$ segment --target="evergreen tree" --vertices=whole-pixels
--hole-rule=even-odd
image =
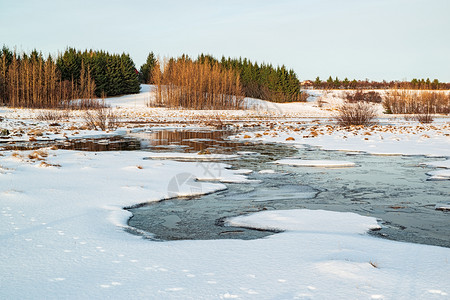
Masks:
[[[95,93],[98,97],[105,96],[112,96],[131,93],[138,93],[140,89],[139,84],[139,78],[134,63],[131,59],[128,54],[117,55],[102,51],[85,50],[84,53],[73,48],[68,48],[63,54],[58,56],[57,63],[58,69],[60,70],[62,80],[79,82],[81,74],[81,68],[83,64],[90,69],[93,78],[95,82]]]
[[[209,55],[201,54],[198,58],[199,63],[207,60],[213,64],[218,63],[224,68],[236,71],[240,76],[240,82],[242,86],[242,90],[245,96],[250,97],[263,99],[280,102],[293,101],[298,101],[301,95],[300,88],[300,83],[294,71],[288,69],[284,66],[275,68],[271,65],[262,63],[252,62],[246,58],[240,58],[234,59],[222,57],[220,61]]]
[[[342,86],[343,84],[344,88],[348,88],[350,83],[350,82],[347,77],[342,81]]]
[[[147,57],[147,59],[145,63],[140,67],[139,77],[139,81],[142,83],[146,84],[150,84],[154,83],[151,77],[151,75],[156,64],[157,63],[156,58],[153,52],[150,52]]]
[[[333,83],[335,89],[336,87],[336,89],[340,88],[341,84],[340,79],[339,81],[338,77],[336,77]]]

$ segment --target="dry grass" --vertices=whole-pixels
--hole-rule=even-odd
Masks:
[[[59,110],[49,110],[45,111],[40,111],[36,117],[37,120],[44,121],[50,121],[69,120],[70,118],[70,112],[67,110],[57,111]]]
[[[336,115],[334,118],[339,125],[346,126],[356,125],[369,126],[375,124],[376,122],[375,120],[377,115],[374,106],[369,103],[364,102],[360,102],[352,103],[346,102],[340,106]]]

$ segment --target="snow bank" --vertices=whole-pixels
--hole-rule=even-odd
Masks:
[[[440,203],[436,204],[435,209],[437,210],[450,211],[450,202],[446,202],[448,203]]]
[[[450,169],[447,169],[443,170],[439,170],[427,172],[426,174],[430,176],[429,180],[450,180]]]
[[[275,299],[298,298],[321,299],[349,298],[354,299],[386,298],[407,299],[442,299],[450,293],[448,271],[450,249],[378,239],[361,233],[377,225],[375,219],[348,213],[334,213],[323,211],[264,212],[234,219],[245,224],[261,228],[278,228],[288,231],[263,239],[247,241],[232,240],[154,242],[126,232],[123,228],[130,213],[121,208],[181,194],[187,195],[210,192],[223,188],[224,184],[195,181],[212,167],[218,168],[225,179],[238,175],[221,163],[201,162],[179,162],[164,160],[144,160],[148,152],[102,152],[98,153],[47,150],[46,167],[39,167],[42,162],[28,158],[29,152],[21,152],[13,157],[10,151],[2,151],[0,179],[0,299],[123,299],[129,297],[167,299],[218,299],[222,298]]]
[[[154,153],[150,153],[149,152],[145,159],[168,159],[191,160],[227,160],[234,159],[238,157],[237,155],[217,154],[212,154],[190,153],[180,153],[176,152],[170,153],[160,152],[156,152]]]
[[[292,231],[312,233],[360,234],[365,234],[368,230],[380,228],[375,218],[362,216],[354,213],[347,212],[347,213],[317,210],[296,209],[298,210],[287,210],[265,211],[260,212],[249,215],[234,217],[227,220],[226,225],[231,226],[280,231],[288,230]]]
[[[427,172],[427,176],[428,174],[430,176],[429,180],[450,180],[450,159],[446,159],[448,160],[431,162],[426,163],[426,166],[438,168],[445,168],[442,170],[438,170]]]
[[[432,167],[441,168],[445,168],[450,169],[450,159],[447,159],[447,160],[431,162],[427,162],[426,165]]]
[[[312,167],[328,167],[332,168],[345,167],[354,167],[355,163],[347,161],[327,160],[314,160],[294,159],[281,159],[273,162],[276,164],[289,165],[293,166]]]

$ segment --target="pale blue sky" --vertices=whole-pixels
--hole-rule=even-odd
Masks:
[[[247,57],[255,61],[282,64],[294,69],[301,79],[326,78],[330,75],[349,79],[396,80],[428,77],[450,82],[450,0],[240,0],[204,1],[100,0],[60,1],[52,0],[0,0],[0,43],[26,51],[36,48],[44,52],[53,54],[70,46],[82,49],[89,48],[107,50],[111,52],[129,52],[138,67],[144,62],[149,50],[163,56],[176,56],[186,53],[195,57],[202,52],[216,56]]]

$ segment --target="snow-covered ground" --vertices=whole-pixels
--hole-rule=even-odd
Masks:
[[[0,117],[5,118],[0,124],[0,130],[6,129],[11,134],[3,141],[13,141],[34,139],[44,140],[73,138],[90,135],[102,135],[114,133],[122,133],[128,130],[145,127],[149,124],[153,126],[168,126],[166,125],[187,126],[197,125],[204,126],[211,126],[227,124],[238,124],[247,123],[246,125],[256,126],[273,121],[286,122],[308,122],[318,119],[326,121],[336,114],[337,107],[343,103],[345,95],[348,91],[342,90],[329,91],[317,90],[306,90],[310,95],[307,102],[285,103],[273,103],[257,99],[245,98],[245,102],[248,109],[244,110],[227,110],[223,111],[209,110],[181,110],[146,106],[154,101],[154,86],[148,85],[141,85],[141,93],[105,99],[105,103],[109,106],[119,122],[119,132],[114,128],[102,132],[93,130],[87,126],[85,111],[65,111],[59,119],[43,121],[38,120],[50,112],[55,115],[55,111],[40,109],[22,109],[0,108]],[[383,114],[382,104],[374,104],[378,113],[378,117],[387,122],[398,122],[401,116],[395,115]],[[449,116],[436,116],[435,124],[449,123]]]
[[[282,229],[287,231],[264,239],[248,241],[232,240],[157,242],[132,235],[124,230],[129,213],[121,208],[168,197],[175,190],[181,195],[205,193],[224,188],[222,183],[194,182],[195,177],[214,180],[217,176],[231,180],[244,175],[226,169],[224,164],[214,162],[214,169],[207,165],[212,162],[177,162],[165,160],[147,160],[148,152],[106,152],[96,153],[58,150],[44,150],[39,153],[25,152],[3,152],[1,157],[0,188],[1,197],[0,214],[0,266],[1,270],[0,295],[2,299],[38,299],[123,298],[131,296],[142,298],[182,298],[201,299],[224,298],[281,299],[291,298],[304,299],[393,299],[445,299],[449,293],[450,278],[448,277],[450,249],[430,246],[389,241],[368,236],[365,232],[378,226],[375,219],[350,213],[300,210],[266,212],[230,219],[229,223],[258,228]],[[184,173],[193,174],[192,178],[179,175]],[[173,179],[186,178],[182,182]]]
[[[127,223],[130,213],[122,208],[175,196],[199,195],[227,188],[224,182],[247,182],[246,174],[252,170],[227,170],[226,160],[253,154],[241,152],[231,156],[168,153],[162,154],[137,151],[129,152],[87,152],[44,149],[38,151],[0,151],[0,299],[121,299],[128,297],[163,299],[218,299],[222,298],[287,299],[447,299],[450,293],[450,248],[389,241],[369,236],[366,232],[379,226],[374,218],[354,214],[315,210],[265,211],[230,219],[226,223],[255,228],[285,231],[260,240],[225,240],[157,242],[129,233]],[[2,109],[0,128],[11,132],[3,140],[8,142],[61,139],[119,134],[140,128],[149,122],[174,123],[178,126],[205,125],[212,119],[238,121],[240,127],[265,126],[265,130],[244,132],[233,138],[254,142],[277,142],[299,147],[310,145],[332,150],[361,151],[382,155],[398,154],[438,156],[442,158],[428,166],[438,168],[428,173],[432,179],[449,179],[450,125],[446,118],[429,125],[390,119],[388,125],[378,125],[367,128],[342,128],[319,121],[298,119],[332,116],[334,105],[340,102],[339,91],[327,94],[324,106],[318,107],[316,100],[322,93],[318,92],[305,103],[274,105],[252,99],[246,100],[260,105],[247,111],[183,111],[147,107],[146,103],[151,100],[151,86],[144,86],[140,94],[107,99],[113,110],[124,123],[116,131],[94,131],[83,127],[83,112],[72,112],[69,120],[60,120],[57,127],[49,121],[35,121],[40,110],[18,109]],[[290,160],[283,163],[312,166],[343,167],[347,162]],[[450,207],[449,203],[441,203],[442,208]]]

